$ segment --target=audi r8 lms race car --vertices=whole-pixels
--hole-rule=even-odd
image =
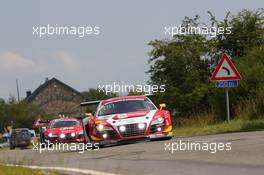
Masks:
[[[85,133],[85,137],[87,142],[95,142],[101,145],[113,144],[124,141],[131,141],[144,139],[148,140],[161,139],[169,139],[173,137],[172,128],[172,124],[170,115],[169,111],[163,109],[165,106],[165,104],[161,104],[159,109],[154,105],[150,99],[145,96],[126,96],[124,97],[119,97],[103,100],[100,102],[94,115],[90,115],[86,118],[83,121]]]
[[[75,118],[66,118],[68,117],[64,118],[55,119],[49,122],[47,129],[45,129],[43,133],[44,139],[45,142],[49,141],[51,143],[56,143],[61,142],[59,143],[78,142],[84,142],[83,128],[81,123],[82,122]]]

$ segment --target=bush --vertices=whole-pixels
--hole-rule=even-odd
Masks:
[[[2,101],[0,104],[0,110],[1,132],[3,132],[5,127],[13,125],[14,128],[22,128],[20,127],[32,128],[32,126],[36,118],[39,114],[43,114],[44,116],[44,112],[38,107],[33,104],[29,103],[28,103],[25,101],[18,102],[13,98],[9,98],[11,99],[7,102]]]
[[[240,101],[236,107],[236,117],[242,119],[246,120],[259,119],[264,118],[264,88],[260,88],[256,93],[258,94],[256,95]]]
[[[179,117],[175,122],[176,125],[174,125],[178,127],[187,126],[197,126],[201,127],[213,124],[215,124],[217,120],[216,116],[212,113],[208,112],[204,113],[202,113],[194,114],[189,117]]]

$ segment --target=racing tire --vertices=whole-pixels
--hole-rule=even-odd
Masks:
[[[47,142],[43,139],[43,140],[40,141],[41,148],[48,147],[49,146]]]
[[[14,150],[15,149],[15,145],[11,144],[10,145],[10,150]]]
[[[41,148],[43,148],[47,147],[47,144],[45,143],[41,143]]]

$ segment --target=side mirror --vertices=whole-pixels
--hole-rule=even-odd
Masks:
[[[162,103],[164,104],[159,104],[160,110],[163,110],[161,109],[166,108],[166,104]]]

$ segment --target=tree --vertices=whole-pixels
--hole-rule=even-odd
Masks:
[[[224,52],[222,51],[228,52],[233,58],[245,56],[252,47],[259,46],[263,46],[264,42],[264,32],[263,28],[264,20],[263,22],[264,9],[258,9],[260,10],[252,11],[244,10],[240,12],[236,15],[232,15],[228,13],[223,21],[217,21],[211,12],[209,12],[211,19],[212,23],[214,23],[219,27],[232,27],[232,30],[231,34],[219,34],[213,39],[215,43],[215,47],[213,51],[216,52]]]
[[[101,90],[92,88],[89,88],[91,89],[87,89],[89,90],[87,91],[82,92],[83,97],[84,95],[85,100],[89,101],[100,100],[101,100],[105,99],[110,98],[118,96],[114,93],[108,93],[106,96],[106,93]]]
[[[198,15],[193,18],[185,17],[182,22],[183,26],[192,26],[196,27],[202,24],[208,26],[225,27],[231,27],[232,31],[229,35],[225,30],[223,34],[217,33],[216,37],[212,38],[197,34],[179,35],[174,35],[173,39],[154,40],[149,43],[152,48],[149,61],[150,67],[148,72],[150,75],[150,83],[159,85],[163,84],[166,85],[166,92],[156,94],[158,101],[162,101],[167,103],[169,108],[175,115],[184,116],[188,116],[207,111],[215,113],[220,119],[224,116],[223,111],[225,111],[224,100],[224,93],[223,89],[216,89],[213,83],[208,82],[211,74],[221,54],[225,51],[233,58],[234,63],[238,66],[242,73],[243,79],[240,86],[232,91],[231,100],[238,101],[234,99],[242,99],[249,96],[248,92],[250,92],[250,98],[254,98],[260,92],[258,88],[263,87],[264,76],[262,75],[264,68],[263,61],[263,46],[264,42],[263,17],[263,8],[256,11],[250,11],[244,10],[236,15],[227,14],[224,20],[218,22],[213,14],[209,11],[210,18],[209,25],[199,21],[200,19]],[[258,77],[254,77],[253,73],[257,73]]]
[[[24,101],[18,102],[12,97],[11,96],[7,102],[3,101],[5,100],[0,99],[0,120],[1,126],[0,131],[3,132],[5,127],[13,125],[14,128],[21,128],[19,127],[28,128],[32,128],[32,126],[35,120],[37,115],[45,113],[43,111],[39,109],[40,108],[32,104],[28,103]]]
[[[0,98],[0,133],[4,131],[4,127],[5,127],[4,123],[6,123],[6,104],[4,99]]]
[[[115,97],[118,95],[114,93],[108,93],[106,96],[106,93],[101,90],[92,88],[89,88],[91,89],[87,89],[89,90],[87,91],[82,92],[82,94],[84,97],[86,101],[93,101],[102,100],[110,98]],[[89,113],[92,112],[94,112],[96,109],[97,105],[89,105],[88,107],[87,105],[85,111]]]
[[[158,94],[159,101],[166,101],[169,108],[175,113],[189,115],[196,111],[204,110],[207,105],[206,99],[210,86],[208,77],[210,74],[209,66],[210,62],[206,55],[210,49],[209,45],[205,36],[195,34],[191,35],[175,35],[172,40],[156,40],[149,43],[153,48],[150,53],[150,57],[149,63],[151,64],[149,72],[151,78],[150,83],[159,85],[166,84],[166,92]],[[182,23],[197,26],[198,24],[198,15],[195,19],[186,18]]]
[[[257,118],[264,117],[264,60],[264,46],[257,46],[250,49],[247,54],[239,59],[237,67],[240,71],[241,75],[243,79],[240,83],[239,86],[231,91],[232,96],[231,100],[234,101],[234,110],[237,115],[248,119],[253,119]]]

